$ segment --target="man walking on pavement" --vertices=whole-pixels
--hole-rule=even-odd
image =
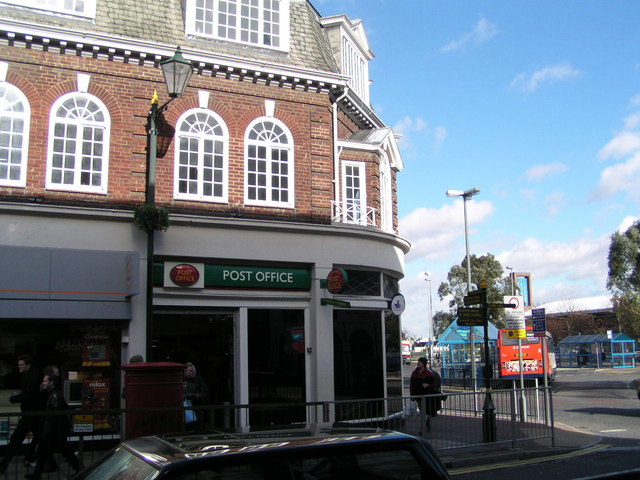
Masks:
[[[18,357],[18,370],[22,377],[21,384],[21,391],[12,393],[9,399],[12,404],[19,403],[22,413],[42,410],[41,404],[40,387],[41,379],[38,371],[33,365],[32,358],[28,355],[22,355]],[[5,457],[0,464],[0,474],[5,473],[12,458],[16,455],[28,433],[32,432],[32,439],[30,447],[24,462],[29,463],[35,461],[35,446],[37,442],[39,430],[38,427],[39,423],[37,417],[33,415],[21,415],[17,425],[10,438]]]

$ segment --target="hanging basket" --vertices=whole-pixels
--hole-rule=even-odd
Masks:
[[[169,218],[169,212],[166,208],[148,204],[136,206],[134,210],[134,223],[143,231],[150,233],[157,230],[167,231],[170,223]]]

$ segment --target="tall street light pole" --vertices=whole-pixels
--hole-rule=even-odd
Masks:
[[[513,268],[508,266],[504,267],[510,272],[509,274],[510,278],[511,290],[511,294],[512,296],[515,295],[514,281]]]
[[[167,60],[160,63],[169,97],[169,101],[158,107],[158,97],[155,91],[150,110],[148,114],[148,143],[149,147],[148,154],[147,179],[145,205],[146,212],[151,212],[152,217],[157,216],[155,205],[156,166],[157,158],[158,128],[162,113],[174,99],[182,96],[193,73],[192,63],[184,58],[179,47],[177,47],[174,56]],[[153,284],[154,233],[159,226],[152,223],[147,223],[142,227],[147,233],[146,295],[146,361],[152,361],[153,301]]]
[[[479,187],[475,187],[464,191],[458,190],[447,190],[445,194],[449,197],[461,197],[463,200],[464,222],[466,253],[467,275],[467,294],[469,294],[471,290],[471,269],[470,256],[467,211],[467,201],[474,196],[480,193]],[[477,390],[477,380],[475,360],[475,327],[471,326],[470,329],[471,359],[471,373],[474,391]]]
[[[427,333],[428,343],[428,350],[429,348],[428,357],[429,363],[431,366],[432,356],[432,349],[434,341],[433,321],[432,304],[432,300],[431,279],[429,273],[425,271],[425,279],[428,283],[429,294],[428,313]]]

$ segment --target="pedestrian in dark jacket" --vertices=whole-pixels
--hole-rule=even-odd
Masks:
[[[17,367],[21,377],[21,387],[20,392],[13,392],[9,398],[11,404],[19,403],[22,414],[17,425],[10,438],[4,458],[0,464],[0,474],[6,471],[11,460],[17,453],[27,435],[32,433],[32,440],[24,460],[25,464],[29,464],[35,460],[35,447],[39,438],[38,421],[37,417],[33,415],[29,415],[30,412],[36,412],[42,409],[40,393],[40,384],[41,378],[39,372],[33,364],[32,358],[28,355],[22,355],[18,357]]]
[[[440,395],[440,389],[441,385],[440,376],[428,368],[428,360],[424,357],[420,357],[417,362],[416,369],[412,372],[410,380],[410,396]],[[436,416],[441,407],[441,397],[427,398],[424,403],[426,407],[426,413],[429,417],[427,421],[427,425],[430,430],[430,418]],[[422,404],[421,399],[417,399],[419,404]]]
[[[185,407],[192,406],[207,405],[209,398],[209,391],[205,382],[201,377],[197,375],[195,366],[191,362],[187,362],[184,374],[184,403]],[[197,430],[202,429],[204,412],[201,410],[187,410],[185,412],[185,426],[187,430]]]
[[[52,373],[44,374],[42,385],[42,390],[45,395],[44,408],[47,414],[43,416],[42,420],[40,438],[38,444],[36,465],[33,473],[25,475],[25,479],[40,479],[46,465],[55,465],[54,452],[59,451],[74,471],[79,471],[79,462],[68,441],[68,435],[70,427],[70,422],[68,414],[62,414],[58,412],[66,412],[70,409],[60,389],[60,377]]]

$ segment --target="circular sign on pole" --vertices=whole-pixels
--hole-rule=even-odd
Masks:
[[[348,281],[347,272],[343,269],[333,269],[328,273],[326,280],[326,287],[329,292],[333,294],[337,294],[341,293]]]
[[[392,298],[390,302],[390,306],[391,310],[394,315],[398,315],[402,314],[405,308],[405,299],[403,295],[397,292]]]

